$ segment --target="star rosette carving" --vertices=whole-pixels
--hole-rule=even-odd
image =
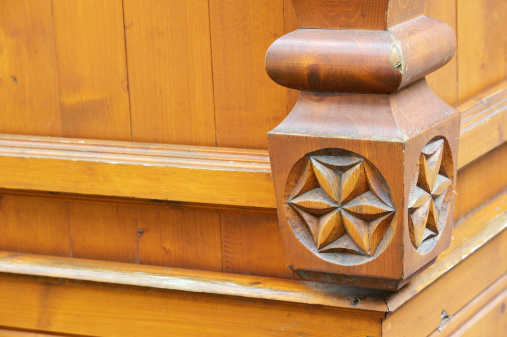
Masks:
[[[452,181],[449,176],[443,163],[444,153],[444,139],[429,142],[422,150],[419,160],[417,172],[414,181],[409,200],[409,231],[411,242],[417,250],[423,242],[440,234],[444,220],[444,214],[447,209],[446,195],[452,185]]]
[[[320,253],[343,253],[372,256],[382,240],[393,219],[395,211],[385,183],[379,172],[362,157],[345,156],[311,156],[308,161],[300,177],[288,199],[288,203],[295,211],[299,215]]]

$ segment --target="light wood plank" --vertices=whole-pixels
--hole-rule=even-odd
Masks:
[[[0,197],[0,249],[19,252],[35,253],[62,256],[71,256],[70,236],[68,220],[67,205],[65,201],[57,200],[47,200],[29,197],[4,195]]]
[[[52,0],[5,0],[0,2],[0,57],[0,132],[16,134],[26,134],[46,136],[62,136],[61,118],[59,103],[58,80],[52,8]]]
[[[225,148],[202,147],[99,141],[88,141],[73,139],[44,138],[8,135],[0,135],[0,165],[4,170],[0,178],[0,188],[97,195],[105,196],[150,199],[259,208],[275,208],[275,202],[268,153],[262,150],[245,150]],[[463,105],[463,119],[457,168],[461,168],[504,143],[503,130],[507,116],[506,86],[503,82],[490,93],[485,93],[486,97]],[[82,184],[83,180],[91,183]]]
[[[483,91],[507,78],[507,39],[507,35],[501,27],[505,27],[507,20],[507,2],[491,0],[487,1],[478,0],[457,1],[458,43],[458,75],[459,103],[462,103]]]
[[[53,7],[58,65],[60,101],[61,108],[63,135],[69,137],[116,140],[131,140],[130,119],[125,53],[122,6],[121,0],[53,0]]]
[[[72,257],[136,263],[139,263],[138,248],[137,221],[137,209],[126,205],[116,205],[79,202],[69,202],[69,219],[71,235],[72,253]]]
[[[215,132],[212,72],[208,1],[204,0],[167,0],[163,1],[153,0],[124,0],[128,67],[132,117],[132,133],[133,141],[215,146]]]
[[[403,288],[386,299],[387,305],[393,313],[383,322],[383,336],[426,336],[439,327],[443,310],[450,315],[454,315],[463,307],[507,272],[507,211],[507,193],[497,199],[456,227],[453,232],[453,240],[450,248],[439,255],[436,262]],[[490,241],[487,245],[476,245],[485,242]]]
[[[456,54],[446,65],[427,76],[427,82],[430,87],[443,101],[452,106],[457,106],[457,59]],[[457,32],[456,21],[456,0],[426,0],[425,16],[435,18],[447,23]]]
[[[286,115],[286,89],[273,82],[267,75],[264,65],[264,56],[269,46],[279,37],[284,36],[283,11],[283,0],[210,0],[210,17],[213,64],[216,124],[217,132],[217,146],[262,149],[267,149],[267,133],[282,121]]]
[[[98,336],[175,336],[299,336],[303,335],[320,336],[334,335],[351,337],[380,336],[380,319],[376,318],[310,310],[267,302],[256,302],[232,299],[228,300],[202,294],[191,294],[179,292],[87,285],[53,283],[49,281],[35,281],[25,277],[2,276],[0,291],[2,302],[0,309],[0,324],[16,327],[36,328],[40,330]],[[43,309],[44,315],[40,314]]]
[[[164,208],[155,207],[151,208],[139,207],[138,227],[140,263],[145,264],[183,268],[217,271],[222,271],[222,261],[219,214],[217,210],[208,210],[176,207]]]
[[[223,271],[233,273],[289,278],[294,278],[294,273],[288,269],[284,259],[283,250],[277,216],[275,212],[267,213],[221,211],[220,215],[221,225],[222,248],[223,260]]]
[[[491,302],[495,302],[497,305],[499,300],[500,302],[507,300],[507,275],[504,275],[481,294],[475,298],[452,317],[448,317],[443,319],[437,330],[436,330],[427,337],[446,337],[452,335],[461,337],[465,330],[473,329],[480,318],[484,316],[484,312],[491,313],[487,308],[491,306]],[[483,331],[488,334],[483,336],[495,336],[494,332],[487,329],[493,329],[497,332],[501,332],[498,325],[499,321],[496,321],[497,324],[491,324]],[[503,334],[499,334],[499,336],[507,335],[507,329]],[[503,314],[500,303],[500,313]]]

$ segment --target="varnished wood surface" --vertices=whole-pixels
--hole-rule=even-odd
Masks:
[[[468,300],[488,289],[502,274],[501,270],[484,274],[489,265],[484,263],[493,253],[505,248],[507,219],[504,209],[507,198],[505,194],[457,226],[454,233],[455,238],[449,250],[441,256],[433,266],[424,271],[396,294],[385,299],[347,287],[261,277],[196,271],[162,267],[139,266],[128,264],[19,254],[4,252],[0,253],[0,292],[2,296],[0,307],[0,326],[66,333],[99,335],[106,336],[124,331],[123,335],[137,334],[138,329],[155,336],[171,329],[172,333],[195,335],[199,331],[207,334],[220,335],[230,333],[246,335],[289,334],[309,330],[314,335],[334,333],[345,336],[380,336],[380,317],[390,312],[388,320],[383,322],[384,335],[389,335],[388,324],[402,334],[405,326],[413,326],[414,319],[402,319],[403,313],[414,315],[420,312],[423,329],[409,331],[434,331],[440,323],[440,302],[453,305],[448,311],[453,314],[465,308]],[[197,314],[201,319],[199,330],[195,330],[195,324],[185,324],[194,320]],[[496,302],[494,308],[485,313],[498,313]],[[40,319],[40,310],[44,307],[45,319]],[[478,316],[487,320],[493,314]],[[318,326],[312,323],[317,317],[319,321]],[[22,309],[23,315],[13,314]],[[490,259],[492,264],[499,260]],[[14,287],[22,292],[14,292]]]
[[[506,326],[507,322],[505,318],[505,310],[502,311],[502,305],[507,299],[507,275],[504,275],[460,310],[454,315],[443,320],[435,331],[427,336],[431,337],[460,336],[465,332],[470,334],[481,318],[488,315],[492,310],[495,317],[492,321],[488,322],[489,326],[481,326],[479,331],[475,333],[482,333],[483,336],[502,336],[507,334]],[[505,330],[502,332],[502,325]]]
[[[124,8],[125,34],[129,80],[132,134],[132,141],[215,146],[215,132],[213,84],[208,1],[174,1],[154,1],[124,0],[123,4]]]
[[[209,10],[207,1],[193,0],[184,4],[179,1],[164,2],[133,0],[124,1],[122,14],[120,0],[100,5],[101,10],[91,2],[56,1],[54,13],[50,0],[4,0],[1,6],[3,29],[0,29],[0,39],[5,47],[1,55],[0,92],[5,94],[0,105],[0,132],[31,135],[85,137],[101,139],[165,142],[178,144],[220,146],[266,149],[266,133],[283,119],[294,102],[294,95],[286,97],[285,90],[270,81],[264,70],[263,57],[267,48],[275,39],[297,27],[290,0],[258,1],[210,1]],[[455,28],[459,40],[460,65],[455,58],[446,66],[430,76],[429,83],[433,90],[449,104],[454,105],[459,95],[459,104],[505,79],[504,37],[499,27],[504,20],[505,4],[501,1],[469,1],[458,6],[451,0],[428,0],[425,14],[443,21]],[[418,5],[399,6],[400,2],[390,1],[389,17],[392,25],[416,16],[421,10]],[[345,15],[346,22],[377,20],[367,14],[374,8],[367,2],[365,16],[355,17],[348,11],[328,12],[330,21]],[[186,57],[188,50],[198,50],[192,57]],[[60,109],[60,90],[65,101]],[[184,82],[180,87],[174,83],[176,79]],[[227,48],[234,40],[236,48]],[[67,25],[72,26],[70,30],[61,29]],[[120,23],[123,14],[125,29]],[[257,122],[243,123],[245,119]],[[122,55],[121,44],[126,47]],[[386,5],[387,1],[374,4]],[[97,8],[97,16],[91,12]]]
[[[28,277],[10,276],[1,274],[0,291],[3,305],[0,306],[0,324],[28,329],[93,336],[202,336],[328,336],[332,334],[345,337],[381,336],[380,318],[352,315],[341,312],[314,310],[291,303],[275,302],[232,297],[226,298],[211,295],[152,289],[69,281],[59,282],[52,279],[40,279]],[[19,293],[11,290],[15,287]]]
[[[48,193],[25,191],[1,190],[0,211],[3,215],[0,223],[6,223],[1,232],[0,249],[21,252],[68,256],[73,256],[73,239],[77,240],[76,249],[80,257],[118,261],[138,261],[142,264],[147,264],[290,278],[296,277],[288,268],[283,255],[276,212],[272,209],[261,211],[244,208],[199,204],[182,205],[174,202],[144,199],[132,199]],[[454,216],[455,221],[461,220],[507,187],[507,175],[505,171],[507,143],[463,168],[458,175]],[[131,217],[135,219],[137,227],[133,225]],[[78,232],[72,230],[75,225]],[[109,223],[106,227],[104,221]]]
[[[433,284],[439,284],[441,278],[452,270],[463,270],[475,268],[488,268],[477,261],[482,261],[475,253],[481,251],[493,251],[505,241],[507,223],[507,193],[504,193],[458,225],[454,231],[454,238],[449,249],[440,255],[436,262],[425,270],[399,291],[385,297],[386,304],[377,297],[372,295],[374,291],[329,284],[285,280],[274,278],[172,268],[66,258],[8,252],[0,253],[0,272],[88,281],[175,290],[200,293],[212,293],[221,295],[257,298],[298,303],[307,303],[350,310],[370,311],[379,313],[396,312],[416,296],[421,297],[427,296],[423,290],[431,288]],[[351,303],[349,298],[354,294],[361,297],[361,304]],[[492,274],[485,282],[494,277]],[[490,245],[494,240],[498,244]],[[501,269],[495,272],[502,274]]]
[[[0,161],[5,170],[0,179],[0,186],[4,188],[127,197],[266,208],[275,208],[275,202],[268,156],[265,150],[242,150],[222,148],[120,143],[116,142],[31,137],[2,135],[0,139]],[[507,116],[506,93],[506,82],[459,107],[463,112],[458,163],[460,169],[503,143]],[[191,187],[184,181],[192,176]],[[83,181],[96,181],[92,184],[82,184]]]
[[[226,296],[243,297],[252,299],[287,302],[294,304],[309,304],[321,307],[335,308],[359,315],[370,315],[376,317],[384,317],[387,310],[385,303],[379,296],[371,294],[369,290],[349,288],[337,285],[296,281],[273,278],[222,273],[163,267],[137,265],[111,262],[64,258],[6,252],[0,252],[0,272],[4,273],[96,282],[110,284],[132,286],[188,292],[197,294],[201,293]],[[359,305],[350,299],[360,295],[362,300]]]

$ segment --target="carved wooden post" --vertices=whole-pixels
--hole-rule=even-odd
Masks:
[[[381,1],[365,0],[292,0],[301,28],[274,41],[266,56],[266,68],[270,77],[279,84],[302,91],[296,106],[285,120],[269,134],[269,149],[274,180],[281,233],[287,262],[302,279],[394,290],[402,286],[416,272],[431,262],[450,245],[460,116],[458,111],[441,101],[429,88],[424,77],[449,61],[455,52],[456,42],[453,30],[445,23],[423,16],[424,1],[385,0]]]

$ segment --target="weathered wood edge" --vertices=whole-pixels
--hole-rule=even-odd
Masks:
[[[400,307],[433,283],[446,273],[463,261],[477,250],[482,247],[498,235],[507,228],[507,190],[500,195],[459,223],[456,226],[453,230],[453,239],[449,248],[439,255],[434,263],[398,291],[391,294],[385,297],[386,302],[390,312],[394,312]],[[479,230],[474,230],[474,226],[480,228]],[[481,227],[476,225],[481,223]]]
[[[0,188],[12,190],[16,189],[157,200],[272,209],[276,208],[268,151],[257,150],[150,144],[44,137],[9,135],[0,135],[0,167],[4,168],[0,179]],[[507,80],[460,106],[462,117],[458,165],[461,168],[505,142],[507,131]],[[189,189],[185,179],[192,179],[193,190]],[[100,182],[83,184],[84,181],[93,182],[99,176]]]
[[[493,239],[507,227],[507,190],[454,228],[452,246],[439,256],[436,262],[417,276],[399,291],[390,294],[373,290],[362,289],[330,284],[297,281],[274,278],[172,268],[101,261],[34,255],[0,251],[0,273],[5,273],[123,285],[197,293],[201,293],[294,303],[322,308],[346,310],[360,314],[382,317],[396,310],[439,279],[444,274],[462,262],[466,263],[466,258]]]
[[[371,290],[345,287],[339,285],[297,281],[266,277],[253,276],[163,267],[81,259],[35,255],[7,252],[0,252],[0,273],[5,273],[84,281],[132,286],[149,288],[240,297],[254,299],[278,301],[325,307],[345,309],[360,312],[369,312],[376,317],[384,317],[387,309],[384,301]],[[360,303],[354,301],[357,296],[361,298]]]

